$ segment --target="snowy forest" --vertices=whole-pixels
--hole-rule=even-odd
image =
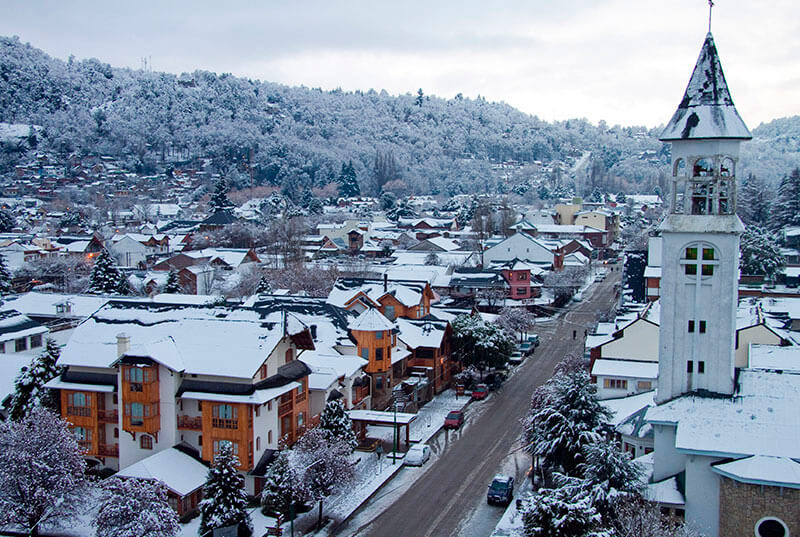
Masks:
[[[16,38],[0,37],[0,123],[31,126],[28,144],[0,144],[0,174],[27,159],[31,150],[108,155],[121,159],[129,169],[145,174],[169,169],[169,164],[202,157],[211,159],[215,168],[235,187],[251,183],[278,186],[285,192],[302,192],[332,184],[346,163],[353,167],[362,195],[393,191],[399,196],[414,194],[454,194],[482,192],[534,191],[544,177],[555,187],[577,174],[581,184],[564,188],[583,195],[594,190],[650,193],[664,181],[663,171],[669,160],[669,148],[657,140],[658,128],[608,126],[579,119],[550,123],[482,97],[444,99],[425,94],[423,89],[410,88],[409,94],[394,96],[375,90],[349,92],[288,86],[202,71],[178,75],[113,67],[95,59],[56,59]],[[743,167],[770,185],[777,185],[782,177],[799,165],[800,118],[775,120],[754,130],[755,141],[744,146]],[[493,164],[514,162],[511,173],[494,173]]]

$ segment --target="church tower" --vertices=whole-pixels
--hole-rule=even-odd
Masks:
[[[734,389],[734,346],[739,267],[739,242],[744,226],[736,214],[736,176],[741,142],[753,137],[736,110],[726,83],[712,35],[708,33],[681,103],[659,138],[672,144],[672,182],[669,203],[669,213],[662,225],[662,264],[659,369],[656,402],[661,403],[685,393],[699,390],[730,395]]]

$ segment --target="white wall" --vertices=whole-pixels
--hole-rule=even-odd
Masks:
[[[625,327],[623,337],[607,343],[601,347],[601,357],[614,359],[659,362],[659,326],[644,320],[640,319]]]
[[[720,476],[711,471],[710,464],[722,459],[690,454],[687,459],[686,470],[686,522],[707,537],[717,537],[719,530],[719,486]]]
[[[680,453],[675,449],[676,426],[654,424],[654,445],[655,451],[654,460],[653,481],[658,482],[675,475],[679,473],[685,469],[686,461],[686,455]]]

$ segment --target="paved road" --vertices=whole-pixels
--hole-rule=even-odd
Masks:
[[[566,314],[537,328],[542,343],[534,355],[528,358],[500,392],[496,392],[486,401],[471,405],[467,411],[471,423],[462,434],[444,438],[444,434],[430,443],[444,447],[439,458],[431,462],[425,472],[384,510],[366,523],[361,516],[339,529],[337,535],[367,537],[443,537],[447,536],[484,537],[491,533],[503,512],[502,507],[486,506],[486,487],[494,475],[501,472],[516,474],[518,483],[523,478],[529,466],[529,458],[519,451],[520,419],[527,413],[531,392],[551,376],[554,367],[567,353],[583,353],[583,338],[585,327],[592,324],[602,312],[608,311],[615,302],[613,284],[619,281],[619,272],[612,272],[602,282],[592,286],[582,302],[571,306]],[[368,504],[361,509],[370,512]]]

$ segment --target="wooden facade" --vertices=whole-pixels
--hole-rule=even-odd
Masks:
[[[391,350],[395,343],[395,336],[390,330],[376,331],[368,331],[352,330],[353,337],[357,340],[357,355],[369,360],[364,372],[369,374],[386,373],[391,370]]]
[[[135,365],[121,364],[122,375],[121,392],[123,415],[123,430],[130,433],[135,437],[135,433],[146,433],[157,437],[160,427],[160,400],[158,370],[158,366],[154,364],[150,365]]]
[[[202,401],[202,456],[203,460],[211,463],[220,446],[220,442],[232,442],[234,453],[239,459],[240,463],[239,469],[245,471],[253,467],[253,410],[252,405],[241,403],[231,403],[212,401]]]
[[[307,377],[300,380],[300,387],[284,394],[281,396],[278,410],[279,430],[281,439],[288,445],[292,445],[309,427],[313,426],[313,420],[309,412],[309,401],[308,384]]]
[[[453,369],[458,369],[458,364],[451,360],[451,353],[450,344],[452,329],[448,322],[440,347],[433,348],[429,347],[418,347],[412,350],[412,355],[408,359],[409,367],[425,367],[432,368],[433,377],[432,381],[434,390],[437,394],[449,387],[452,375],[456,373]]]
[[[62,417],[72,425],[72,429],[78,437],[78,442],[85,450],[87,456],[100,457],[119,457],[118,442],[108,443],[105,432],[105,423],[111,423],[116,424],[118,419],[117,410],[105,410],[105,393],[97,392],[70,390],[60,390],[61,412]]]

